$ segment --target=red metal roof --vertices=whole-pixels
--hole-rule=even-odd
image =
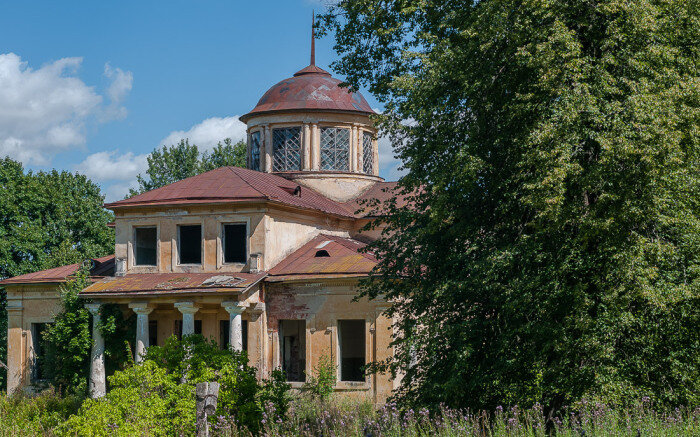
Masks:
[[[397,182],[377,182],[356,198],[344,203],[345,208],[357,217],[375,217],[385,215],[387,212],[385,204],[393,195],[397,197],[397,206],[403,206],[407,204],[405,196],[399,195],[396,191]]]
[[[254,109],[239,118],[244,122],[253,116],[261,113],[287,111],[331,111],[354,112],[373,114],[374,112],[365,99],[359,92],[351,92],[348,88],[340,86],[341,81],[333,77],[326,71],[312,64],[295,73],[293,77],[285,79],[270,88],[261,98]]]
[[[376,257],[368,253],[360,253],[359,249],[366,247],[364,243],[353,239],[322,234],[317,236],[299,249],[294,252],[269,271],[270,279],[275,276],[306,275],[327,275],[350,274],[366,275],[377,265]]]
[[[17,276],[0,281],[0,285],[4,285],[28,283],[56,283],[65,282],[67,278],[76,272],[81,267],[82,263],[78,263],[64,266]],[[90,272],[91,277],[96,278],[112,275],[114,271],[114,255],[110,255],[104,257],[93,259],[93,267]]]
[[[298,184],[279,176],[238,167],[221,167],[124,200],[106,204],[106,208],[115,209],[123,207],[174,204],[216,203],[227,203],[258,200],[278,202],[297,207],[316,210],[331,214],[347,217],[355,217],[343,205],[328,198],[309,188],[301,187],[297,196],[294,192]]]
[[[130,274],[120,277],[110,277],[96,282],[81,292],[81,294],[97,294],[159,292],[188,292],[207,291],[211,292],[222,291],[242,291],[253,285],[266,276],[266,272],[254,273],[234,273],[217,272],[213,273],[148,273]]]

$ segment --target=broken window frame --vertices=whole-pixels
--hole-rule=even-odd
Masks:
[[[203,225],[200,223],[185,223],[177,225],[177,264],[183,266],[199,266],[203,265],[204,252],[203,247]],[[193,227],[197,225],[200,229],[200,236],[199,241],[200,255],[198,263],[182,262],[182,240],[181,231],[183,227]]]
[[[135,226],[133,229],[133,265],[140,267],[154,267],[158,266],[159,258],[158,241],[159,237],[158,228],[156,225],[146,225],[142,226]],[[154,249],[155,255],[155,260],[153,264],[139,263],[139,244],[138,231],[145,229],[155,229],[155,245]]]
[[[222,264],[229,265],[243,265],[248,262],[249,254],[249,243],[248,222],[226,222],[221,224],[221,260]],[[237,261],[227,261],[226,256],[226,248],[227,244],[226,231],[226,226],[242,226],[245,228],[244,233],[244,256],[243,260]]]
[[[367,365],[368,353],[367,349],[369,337],[367,331],[367,326],[368,324],[366,319],[354,319],[348,318],[346,319],[339,319],[336,321],[337,333],[337,376],[338,382],[354,384],[367,382],[367,373],[365,368]],[[362,374],[362,378],[358,377],[354,379],[350,379],[346,376],[344,371],[343,342],[343,325],[348,322],[361,323],[363,340],[362,345],[362,353],[363,363],[357,372]]]

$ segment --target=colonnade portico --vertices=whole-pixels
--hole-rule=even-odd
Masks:
[[[104,396],[106,392],[105,360],[104,355],[105,350],[104,339],[98,327],[100,320],[100,309],[103,303],[98,302],[84,304],[93,317],[93,328],[92,333],[93,339],[89,386],[91,396],[95,398]],[[141,302],[132,302],[127,305],[136,315],[136,338],[134,354],[134,359],[137,364],[141,363],[148,347],[150,346],[149,325],[150,316],[158,306],[158,301],[143,301]],[[247,305],[238,301],[226,301],[220,303],[219,309],[223,308],[229,315],[228,336],[229,345],[236,351],[243,351],[243,342],[242,315],[250,306],[251,314],[258,316],[260,303]],[[182,320],[182,336],[195,334],[195,316],[202,306],[194,301],[183,301],[169,304],[181,314]],[[210,308],[206,311],[209,315],[212,311],[210,302]],[[158,310],[162,315],[162,302]]]

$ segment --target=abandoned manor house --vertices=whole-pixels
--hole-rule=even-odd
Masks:
[[[360,249],[379,235],[380,230],[364,231],[363,227],[377,217],[366,204],[366,200],[387,201],[395,184],[378,177],[378,149],[376,131],[369,117],[374,113],[362,95],[340,86],[341,81],[315,65],[312,47],[311,64],[270,88],[251,111],[239,118],[247,125],[247,168],[223,167],[123,200],[104,205],[115,214],[115,254],[91,260],[91,285],[81,292],[94,321],[99,318],[101,304],[118,304],[128,318],[135,314],[136,339],[133,348],[137,362],[148,345],[163,345],[167,338],[197,333],[216,340],[220,346],[244,350],[261,378],[281,368],[292,387],[301,387],[325,355],[337,366],[336,392],[382,404],[397,384],[388,374],[365,373],[365,364],[391,356],[392,320],[383,314],[389,305],[380,299],[352,301],[358,295],[358,282],[376,266],[377,259]],[[31,387],[42,379],[40,333],[61,309],[59,286],[81,267],[75,264],[6,279],[0,282],[6,289],[8,302],[8,392]],[[94,329],[89,388],[93,397],[106,394],[104,341],[99,330]]]

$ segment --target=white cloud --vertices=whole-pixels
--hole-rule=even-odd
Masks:
[[[86,139],[86,125],[93,116],[105,121],[116,116],[123,117],[125,112],[120,103],[131,88],[132,74],[109,67],[112,81],[108,91],[111,105],[104,107],[103,102],[104,98],[75,75],[83,60],[78,57],[60,59],[33,70],[14,53],[0,54],[0,157],[8,155],[27,164],[47,165],[57,152],[84,146]]]
[[[214,117],[206,119],[200,123],[195,125],[187,131],[174,131],[161,141],[161,145],[166,145],[168,146],[176,144],[183,139],[189,139],[190,144],[196,144],[202,150],[208,150],[213,148],[219,142],[227,138],[231,138],[235,142],[246,139],[246,125],[239,120],[238,116],[230,117]]]
[[[105,151],[89,155],[84,161],[75,166],[75,170],[103,186],[107,202],[123,199],[129,191],[129,188],[137,188],[136,176],[141,173],[145,172],[147,168],[147,154],[136,155],[130,152],[122,154],[117,151]]]
[[[104,69],[104,75],[112,81],[107,90],[107,94],[110,99],[110,104],[105,111],[106,118],[122,118],[126,117],[127,111],[121,104],[132,88],[133,80],[133,76],[131,72],[125,72],[118,68],[114,68],[107,62]]]
[[[400,169],[402,162],[398,159],[395,156],[394,148],[388,136],[382,136],[378,138],[378,150],[379,158],[378,162],[380,174],[385,180],[392,181],[398,180],[407,171]]]
[[[135,155],[131,152],[121,154],[117,151],[105,151],[89,155],[84,161],[76,166],[76,170],[80,173],[97,182],[113,181],[127,181],[134,180],[139,173],[143,173],[147,168],[147,154]]]

